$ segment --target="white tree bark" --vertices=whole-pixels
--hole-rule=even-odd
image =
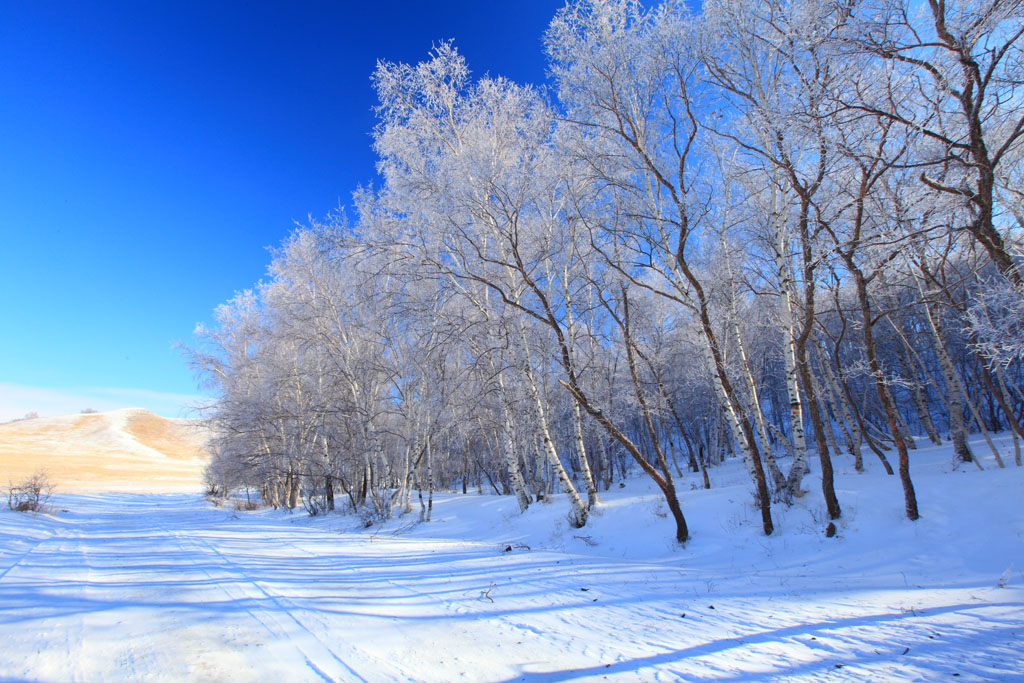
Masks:
[[[535,376],[524,321],[517,315],[516,320],[520,334],[520,359],[525,385],[533,406],[541,441],[542,452],[569,501],[571,512],[571,522],[579,529],[587,523],[588,508],[580,497],[571,479],[559,458],[550,432],[547,414]]]
[[[806,463],[807,453],[803,419],[803,407],[800,393],[797,368],[795,332],[793,279],[788,258],[789,251],[782,218],[778,215],[776,189],[772,187],[772,221],[774,226],[776,267],[780,290],[780,318],[783,335],[785,370],[785,381],[789,403],[789,409],[793,439],[794,457],[786,483],[786,494],[790,499],[798,494],[802,479],[808,469]]]
[[[499,373],[497,378],[502,396],[502,413],[504,424],[502,443],[506,469],[509,477],[511,487],[516,498],[521,512],[525,512],[531,501],[519,464],[519,458],[514,445],[513,433],[514,427],[510,408],[508,403],[503,373]]]

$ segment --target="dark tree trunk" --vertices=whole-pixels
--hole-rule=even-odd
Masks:
[[[358,503],[361,504],[365,503],[369,490],[369,474],[370,470],[367,466],[362,469],[362,475],[358,495]]]
[[[797,366],[801,381],[805,387],[806,403],[813,430],[821,468],[821,476],[822,490],[829,516],[831,520],[839,519],[841,515],[841,509],[835,492],[833,467],[825,433],[825,427],[823,423],[817,399],[814,392],[804,344],[797,344]]]
[[[711,487],[707,471],[707,466],[703,442],[699,446],[699,456],[698,458],[702,475],[704,487],[706,490],[711,488]]]
[[[328,473],[325,477],[325,493],[328,511],[335,511],[335,498],[334,485],[332,476]]]
[[[559,381],[570,393],[584,411],[598,422],[605,430],[613,438],[628,452],[646,474],[653,479],[663,493],[668,507],[676,524],[676,540],[682,544],[689,539],[688,528],[670,476],[662,476],[643,455],[637,445],[612,423],[604,413],[591,404],[582,390],[561,380]]]
[[[874,380],[876,391],[883,408],[898,455],[898,472],[904,493],[905,511],[907,518],[912,521],[918,520],[919,516],[916,494],[910,477],[908,449],[903,437],[893,399],[885,382],[880,363],[877,357],[869,299],[867,294],[865,277],[853,263],[851,258],[846,263],[854,276],[862,318],[862,329],[865,352]]]
[[[699,471],[700,466],[696,457],[693,443],[686,433],[681,427],[681,422],[673,409],[673,414],[680,428],[681,434],[688,450],[689,462],[689,467],[691,472],[695,473]]]

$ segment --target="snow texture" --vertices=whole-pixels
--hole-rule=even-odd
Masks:
[[[270,509],[243,513],[190,495],[108,494],[59,496],[51,514],[0,513],[0,680],[294,681],[829,680],[1024,680],[1024,518],[1021,513],[1024,470],[951,470],[951,453],[945,447],[914,451],[912,464],[922,512],[919,522],[906,521],[899,481],[875,468],[863,475],[839,468],[836,486],[845,511],[836,538],[825,538],[824,503],[814,490],[789,509],[775,508],[777,534],[762,537],[745,472],[734,462],[713,471],[710,492],[678,484],[694,538],[682,548],[672,543],[673,524],[657,494],[639,480],[601,494],[603,503],[584,530],[570,528],[566,502],[559,497],[519,515],[513,497],[442,495],[435,503],[433,523],[417,524],[415,512],[367,530],[352,516],[309,517]]]

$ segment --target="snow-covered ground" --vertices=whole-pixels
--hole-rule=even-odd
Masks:
[[[582,531],[567,526],[564,501],[535,505],[521,517],[509,497],[444,495],[435,502],[433,523],[416,525],[416,513],[364,530],[351,516],[308,517],[301,512],[218,509],[196,495],[60,495],[52,515],[0,514],[0,680],[218,680],[279,681],[334,680],[521,681],[594,680],[1024,680],[1024,469],[987,467],[951,472],[947,448],[915,451],[912,466],[923,518],[913,524],[903,517],[900,484],[869,461],[870,472],[855,475],[840,457],[837,487],[844,513],[836,538],[824,538],[825,516],[814,472],[805,481],[811,492],[790,510],[775,507],[776,535],[763,538],[745,474],[734,464],[712,471],[713,490],[691,490],[691,479],[678,484],[693,537],[683,548],[671,543],[672,524],[657,496],[640,480],[602,494],[604,504]]]

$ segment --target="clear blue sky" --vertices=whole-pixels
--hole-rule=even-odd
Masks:
[[[276,245],[298,221],[348,203],[355,187],[376,180],[370,136],[375,100],[369,78],[378,59],[413,62],[425,59],[433,43],[453,38],[475,74],[500,74],[521,82],[543,83],[545,67],[540,37],[562,0],[403,2],[136,2],[0,1],[0,421],[38,410],[42,414],[140,405],[173,417],[197,388],[172,341],[189,341],[196,322],[208,320],[213,307],[262,278],[268,259],[266,247]]]

